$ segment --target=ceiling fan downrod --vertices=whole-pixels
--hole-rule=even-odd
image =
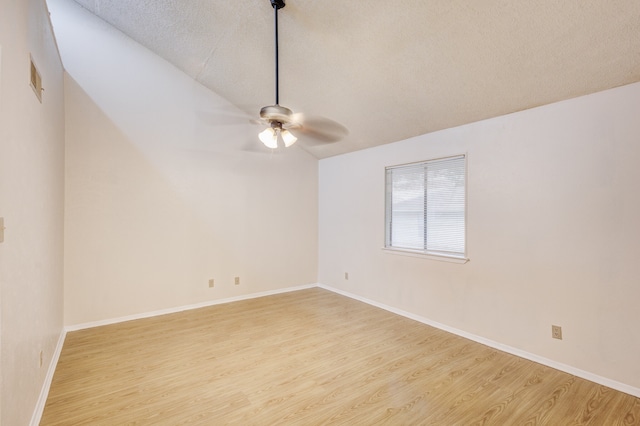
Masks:
[[[275,105],[279,105],[279,59],[278,36],[278,10],[285,7],[285,3],[284,0],[270,0],[271,4],[274,9],[275,19],[275,96]]]
[[[285,107],[279,106],[279,51],[278,28],[278,10],[285,7],[285,0],[270,0],[272,6],[274,10],[275,24],[275,104],[261,108],[260,113],[261,118],[269,122],[272,129],[282,131],[282,125],[289,122],[292,111]]]

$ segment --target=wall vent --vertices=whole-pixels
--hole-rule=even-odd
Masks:
[[[30,84],[39,101],[42,102],[42,90],[43,92],[41,76],[36,67],[34,63],[33,58],[30,57]]]

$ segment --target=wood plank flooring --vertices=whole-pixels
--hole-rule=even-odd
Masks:
[[[67,335],[40,425],[378,425],[640,425],[640,399],[485,346],[324,290],[317,288],[73,332]]]

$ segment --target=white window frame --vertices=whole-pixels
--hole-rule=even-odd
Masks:
[[[410,256],[456,263],[465,263],[469,261],[467,254],[467,233],[468,197],[467,193],[468,185],[468,153],[442,157],[411,163],[407,163],[385,167],[385,235],[383,251],[390,254]],[[388,179],[390,169],[395,169],[405,167],[413,167],[422,165],[457,158],[464,158],[464,253],[456,253],[437,251],[432,251],[425,249],[413,249],[391,246],[391,234],[390,230],[391,226],[391,200],[390,183]]]

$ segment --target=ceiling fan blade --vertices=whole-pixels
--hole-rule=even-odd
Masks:
[[[196,113],[197,114],[201,122],[207,125],[214,126],[239,126],[243,125],[252,124],[251,118],[245,116],[239,115],[227,115],[201,111]]]
[[[234,105],[228,104],[230,105],[218,106],[213,106],[207,105],[199,109],[196,113],[201,122],[208,125],[219,126],[233,126],[251,124],[253,116],[245,111]]]
[[[330,119],[319,116],[311,116],[300,113],[293,114],[291,124],[288,128],[295,129],[295,134],[300,134],[320,142],[327,143],[337,142],[348,135],[348,129],[344,126]]]

